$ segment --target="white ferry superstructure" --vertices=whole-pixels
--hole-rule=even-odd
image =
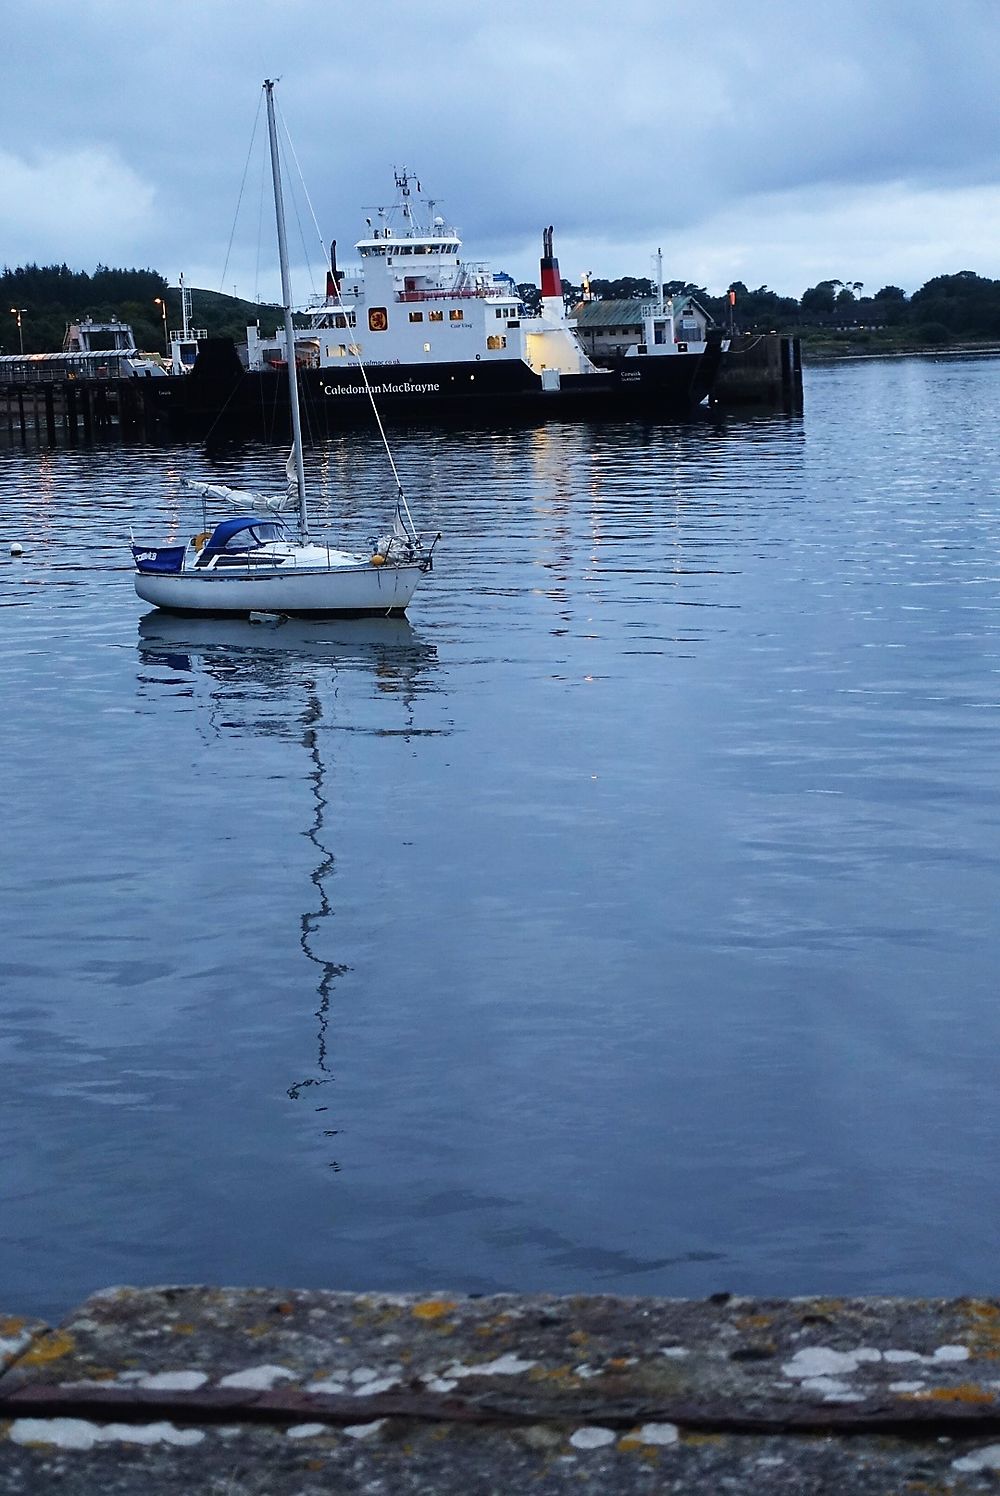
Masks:
[[[544,266],[541,309],[534,315],[525,307],[513,278],[482,263],[462,261],[459,232],[439,216],[423,226],[418,225],[410,186],[416,180],[405,170],[395,175],[398,198],[394,208],[382,213],[383,222],[355,244],[361,267],[344,273],[338,270],[334,243],[326,295],[303,310],[309,326],[296,332],[296,356],[300,367],[357,369],[362,360],[369,370],[400,366],[416,369],[445,364],[479,362],[487,364],[520,361],[537,376],[597,373],[573,332],[573,321],[565,315],[558,265],[551,255],[551,229],[545,232],[551,266]],[[248,368],[261,369],[285,364],[286,355],[283,329],[264,339],[254,327],[248,329]]]

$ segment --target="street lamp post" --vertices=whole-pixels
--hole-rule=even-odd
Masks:
[[[19,339],[20,348],[20,352],[23,356],[24,350],[22,322],[22,314],[27,311],[27,308],[10,307],[11,314],[15,316]]]
[[[170,345],[167,324],[167,310],[165,298],[155,298],[153,303],[160,307],[161,316],[162,320],[165,346],[165,352],[169,355],[170,349]]]

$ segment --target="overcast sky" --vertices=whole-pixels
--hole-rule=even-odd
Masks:
[[[237,201],[264,76],[280,78],[278,99],[323,236],[337,238],[344,264],[372,206],[392,199],[392,168],[409,165],[463,236],[466,255],[537,283],[542,226],[552,222],[563,277],[649,275],[659,245],[666,277],[690,280],[718,294],[734,279],[795,296],[824,277],[914,290],[933,275],[965,269],[1000,278],[1000,0],[592,0],[354,0],[171,0],[2,0],[4,127],[0,140],[0,263],[137,266],[250,298],[278,298],[271,217],[260,234],[261,172],[254,160],[234,234]],[[322,282],[318,237],[307,222],[317,281]]]

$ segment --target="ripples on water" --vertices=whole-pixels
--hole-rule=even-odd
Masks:
[[[421,524],[445,531],[437,568],[403,622],[253,627],[146,617],[132,590],[126,539],[188,534],[194,520],[178,479],[207,470],[197,448],[0,449],[2,662],[5,847],[0,947],[4,1137],[0,1286],[10,1309],[55,1313],[107,1282],[213,1281],[357,1287],[657,1292],[966,1291],[994,1281],[997,812],[996,752],[1000,536],[995,496],[997,363],[907,360],[811,371],[804,416],[689,427],[606,426],[399,436],[394,449]],[[345,517],[359,540],[374,522],[365,491],[392,492],[377,447],[365,437],[332,441],[310,460],[318,526]],[[211,471],[253,481],[282,454],[232,448]]]

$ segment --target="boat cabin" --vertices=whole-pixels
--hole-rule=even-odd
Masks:
[[[223,519],[208,536],[196,536],[192,544],[198,552],[197,567],[238,564],[244,566],[253,560],[253,553],[276,542],[287,543],[292,537],[286,525],[278,519],[263,519],[252,515]],[[284,558],[270,550],[266,559],[270,565]]]
[[[184,569],[189,550],[196,554],[194,565],[199,568],[238,566],[245,568],[257,560],[264,561],[269,566],[280,564],[288,553],[273,547],[290,546],[294,538],[285,524],[277,518],[262,518],[258,516],[237,516],[218,522],[213,529],[194,536],[189,546],[181,545],[150,547],[133,544],[131,548],[137,570],[146,573],[179,573]]]
[[[661,310],[655,300],[586,300],[574,307],[573,314],[578,335],[591,358],[601,361],[673,346],[679,352],[695,351],[706,342],[708,328],[714,324],[711,316],[693,297],[685,295],[666,300]]]

